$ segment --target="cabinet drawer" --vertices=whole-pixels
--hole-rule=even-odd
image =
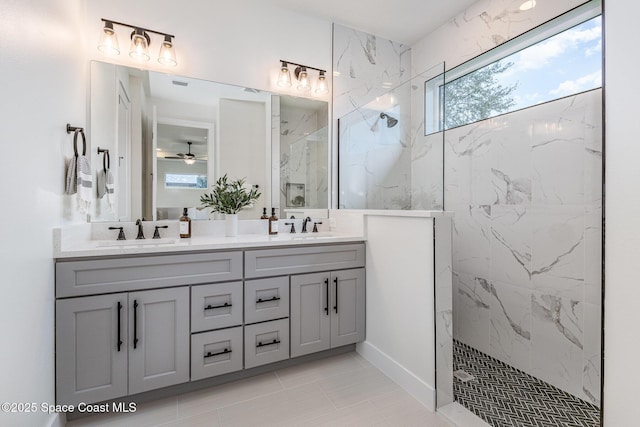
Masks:
[[[251,250],[245,252],[245,278],[273,276],[351,268],[364,267],[365,263],[365,251],[364,244],[347,244],[280,249]]]
[[[288,276],[264,279],[250,280],[246,281],[244,287],[245,291],[244,308],[245,323],[247,324],[277,319],[289,316],[289,280]]]
[[[243,342],[242,335],[242,326],[239,327],[203,333],[195,334],[191,335],[191,380],[193,381],[240,370],[242,369]]]
[[[243,291],[242,282],[237,282],[223,283],[193,286],[191,293],[191,331],[193,332],[225,328],[242,324],[243,314]]]
[[[210,253],[154,256],[114,259],[106,259],[56,262],[56,297],[65,297],[156,288],[242,279],[242,251]]]
[[[289,319],[282,319],[274,321],[245,326],[245,335],[244,339],[245,347],[245,368],[250,368],[290,358],[289,357]]]

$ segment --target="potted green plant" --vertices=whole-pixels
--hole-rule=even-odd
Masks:
[[[261,194],[257,189],[253,188],[248,191],[245,187],[245,178],[232,180],[228,180],[227,173],[224,176],[220,177],[212,187],[211,193],[202,195],[200,199],[203,208],[211,208],[211,212],[221,213],[225,213],[226,229],[226,235],[232,237],[237,235],[238,212],[257,201]]]

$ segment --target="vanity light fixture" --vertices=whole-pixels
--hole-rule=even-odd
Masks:
[[[297,66],[294,70],[294,75],[297,81],[296,89],[302,92],[306,92],[310,90],[312,85],[309,74],[308,69],[318,71],[319,74],[315,90],[315,94],[325,94],[329,92],[328,85],[326,78],[326,70],[295,63],[288,61],[280,60],[281,64],[277,85],[283,87],[290,87],[292,84],[291,78],[288,66],[289,64]]]
[[[98,45],[98,49],[102,52],[108,55],[118,55],[120,52],[119,47],[118,40],[113,27],[113,23],[109,21],[105,21],[105,25],[101,33],[100,40]]]
[[[291,76],[286,62],[282,61],[281,66],[281,68],[277,82],[278,86],[285,87],[291,87],[292,83],[291,80]]]
[[[114,28],[114,24],[134,29],[130,36],[131,40],[131,44],[129,54],[131,57],[140,61],[150,61],[149,46],[152,40],[149,33],[156,34],[163,37],[160,47],[158,62],[163,65],[170,66],[176,66],[177,62],[173,40],[175,36],[168,34],[111,20],[101,19],[105,24],[101,34],[98,49],[106,54],[114,55],[118,55],[120,51],[116,34]]]
[[[306,67],[297,67],[294,73],[298,81],[297,90],[304,92],[309,91],[311,87]]]
[[[147,33],[140,29],[136,28],[133,32],[131,36],[131,45],[129,54],[131,57],[140,61],[149,61],[150,57],[148,51],[148,46],[150,42],[150,38]]]
[[[177,62],[175,54],[175,50],[173,48],[172,37],[165,35],[164,40],[161,45],[159,57],[158,62],[164,65],[171,66],[176,66]]]
[[[328,85],[326,79],[325,73],[324,71],[320,71],[319,73],[318,82],[316,86],[315,92],[318,94],[326,94],[329,92]]]

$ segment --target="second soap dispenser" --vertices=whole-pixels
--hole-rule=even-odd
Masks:
[[[269,235],[277,235],[278,233],[278,218],[275,213],[276,208],[272,208],[272,212],[270,217],[269,218]]]

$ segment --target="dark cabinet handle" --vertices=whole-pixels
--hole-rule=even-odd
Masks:
[[[134,312],[133,314],[134,318],[134,322],[133,329],[134,333],[133,342],[134,349],[138,348],[137,347],[138,340],[137,335],[137,309],[138,305],[137,300],[134,300],[133,308]]]
[[[203,309],[206,310],[210,310],[222,308],[228,307],[232,307],[232,304],[227,302],[223,303],[225,304],[215,306],[209,305],[208,305]]]
[[[120,301],[118,301],[117,305],[117,309],[118,313],[117,314],[117,351],[120,352],[121,350],[121,346],[123,343],[121,339],[121,311],[123,307]]]
[[[232,350],[225,348],[223,351],[215,353],[207,352],[204,356],[204,358],[207,358],[216,356],[224,354],[227,354],[232,352]]]
[[[260,298],[255,302],[258,303],[262,303],[267,302],[280,300],[282,298],[275,296],[269,299],[264,300],[261,298]]]
[[[329,280],[327,277],[324,282],[324,283],[326,287],[326,304],[324,308],[326,315],[329,315]]]
[[[282,341],[276,340],[278,339],[273,339],[273,341],[271,342],[265,343],[259,342],[256,346],[256,348],[278,344]]]
[[[335,304],[333,308],[334,309],[336,314],[338,313],[338,279],[336,276],[333,281],[334,281],[335,287]]]

